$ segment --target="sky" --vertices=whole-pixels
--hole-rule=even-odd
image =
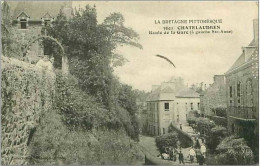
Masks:
[[[248,45],[253,39],[253,19],[258,18],[258,11],[257,2],[251,1],[231,1],[227,2],[221,1],[188,2],[174,1],[152,1],[148,2],[136,1],[132,2],[128,1],[106,1],[84,2],[73,2],[73,7],[83,7],[87,4],[96,5],[98,23],[102,23],[105,18],[114,12],[120,12],[125,18],[124,26],[130,27],[140,35],[139,43],[143,45],[143,49],[139,49],[135,47],[125,46],[118,48],[117,52],[123,55],[129,61],[123,66],[115,68],[115,73],[119,78],[121,82],[131,85],[135,89],[150,91],[152,86],[161,84],[161,82],[169,80],[173,76],[181,76],[187,84],[204,82],[208,84],[213,82],[213,76],[224,74],[232,65],[242,52],[241,48]],[[226,34],[211,34],[189,35],[150,35],[148,31],[155,31],[162,30],[165,25],[159,24],[155,24],[155,20],[168,20],[198,19],[222,19],[221,29],[226,30],[232,30],[232,33]],[[155,56],[157,53],[170,59],[175,64],[176,69],[166,61]],[[167,26],[176,28],[176,25],[171,24]]]

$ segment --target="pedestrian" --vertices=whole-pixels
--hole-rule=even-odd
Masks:
[[[202,148],[201,147],[199,141],[199,140],[200,139],[196,138],[195,148],[198,149]]]
[[[205,141],[204,137],[201,138],[203,145],[205,142]]]
[[[182,130],[182,124],[180,124],[180,130]]]
[[[173,148],[171,147],[169,152],[170,160],[173,161],[174,151],[173,153]]]
[[[180,149],[179,156],[179,161],[180,165],[181,163],[185,164],[184,161],[184,157],[182,151]]]
[[[191,164],[194,162],[194,158],[196,154],[194,148],[193,150],[193,146],[189,151],[189,155]]]
[[[206,148],[204,144],[202,144],[200,148],[200,150],[204,158],[206,158]]]
[[[174,148],[173,161],[176,161],[177,160],[178,150],[175,148]]]
[[[205,160],[204,156],[199,152],[198,151],[197,158],[199,165],[203,165],[205,161]]]

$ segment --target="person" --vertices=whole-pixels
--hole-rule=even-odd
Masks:
[[[178,152],[176,148],[175,147],[173,157],[173,161],[176,161],[177,160],[177,156]]]
[[[198,149],[202,148],[201,147],[199,141],[199,140],[200,139],[196,138],[195,148]]]
[[[204,158],[206,158],[206,148],[204,144],[202,144],[200,148],[200,150]]]
[[[174,152],[173,153],[173,148],[170,148],[169,152],[170,160],[174,161],[173,160]]]
[[[193,150],[193,146],[189,151],[189,155],[191,164],[194,162],[194,158],[196,154],[194,148]]]
[[[180,130],[182,130],[182,124],[180,124]]]
[[[184,161],[184,157],[182,151],[180,149],[179,156],[179,161],[180,165],[181,163],[185,164]]]
[[[205,143],[204,135],[201,139],[203,144]]]
[[[203,165],[205,161],[205,159],[203,155],[202,156],[201,152],[198,152],[197,156],[197,160],[199,164],[199,165]]]

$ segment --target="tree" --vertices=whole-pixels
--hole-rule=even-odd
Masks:
[[[139,38],[138,34],[130,28],[124,27],[124,17],[119,13],[114,13],[107,17],[102,24],[97,24],[96,13],[96,9],[87,5],[86,8],[75,11],[75,17],[69,20],[61,13],[52,27],[48,28],[48,34],[58,39],[67,48],[66,52],[69,58],[69,67],[70,73],[79,79],[79,83],[82,89],[91,95],[95,96],[99,102],[103,104],[109,110],[113,108],[113,104],[116,101],[111,101],[112,96],[114,95],[113,88],[114,80],[116,79],[113,74],[113,66],[123,65],[125,58],[121,55],[114,53],[118,45],[131,45],[139,48],[143,48],[137,41]]]
[[[201,118],[197,118],[196,121],[195,129],[199,132],[200,132],[200,134],[208,135],[211,129],[211,128],[215,127],[215,123],[211,120],[207,118],[199,117]]]
[[[60,41],[64,45],[66,53],[69,59],[69,72],[78,79],[78,84],[83,91],[89,95],[94,96],[98,103],[104,106],[104,109],[108,111],[106,114],[112,115],[111,120],[119,115],[119,112],[122,112],[121,121],[127,132],[130,136],[136,140],[138,140],[139,128],[139,123],[136,114],[137,109],[136,102],[136,97],[131,87],[120,83],[113,73],[113,67],[124,63],[124,57],[114,53],[117,47],[123,45],[129,45],[142,48],[140,44],[137,41],[139,37],[137,33],[130,28],[124,27],[124,17],[119,13],[113,13],[105,19],[104,23],[100,24],[97,23],[97,16],[96,9],[88,5],[83,9],[75,10],[75,16],[68,20],[61,11],[53,27],[46,27],[47,33]],[[130,121],[125,120],[126,116]]]
[[[245,140],[242,138],[238,138],[234,136],[231,136],[226,138],[217,146],[216,151],[217,149],[217,154],[215,159],[217,160],[217,164],[222,165],[247,165],[255,163],[253,161],[254,159],[252,150],[246,144]]]
[[[155,140],[156,144],[157,147],[160,152],[160,153],[164,153],[165,151],[165,147],[169,147],[171,146],[175,148],[177,148],[178,136],[179,135],[175,132],[173,132],[171,133],[166,134],[159,136],[157,136]]]
[[[211,129],[209,133],[206,137],[206,144],[208,148],[209,149],[213,152],[214,152],[216,148],[219,144],[221,141],[222,140],[227,136],[227,129],[225,127],[217,126]]]

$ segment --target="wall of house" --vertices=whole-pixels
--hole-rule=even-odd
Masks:
[[[213,108],[222,107],[226,108],[227,107],[226,98],[226,88],[224,75],[219,75],[221,76],[214,76],[214,83],[200,96],[201,104],[201,113],[205,114],[206,115],[213,115],[213,112],[210,110]]]
[[[226,101],[228,106],[234,107],[241,107],[239,108],[248,107],[253,107],[255,111],[254,116],[255,117],[257,121],[257,125],[255,126],[258,126],[259,116],[259,95],[258,97],[259,89],[259,79],[253,75],[253,71],[255,70],[253,63],[250,63],[243,68],[242,68],[236,72],[228,75],[226,77],[226,85],[227,91],[226,95],[227,101]],[[232,118],[228,117],[228,131],[231,132],[232,130],[235,130],[235,133],[237,133],[241,127],[237,124],[234,129],[231,128],[236,122],[237,121]],[[237,90],[238,82],[240,82],[240,98],[237,94]],[[247,81],[248,81],[251,80],[252,86],[251,85],[251,90],[247,88]],[[232,87],[232,97],[230,97],[230,94],[229,89],[231,85]],[[257,133],[258,129],[258,128],[259,127],[255,128],[255,134]],[[228,108],[228,116],[230,111],[229,107]],[[250,91],[251,95],[248,93]],[[240,116],[242,115],[238,115],[236,116]],[[237,101],[240,100],[240,102]]]
[[[38,37],[41,33],[42,25],[38,23],[38,24],[29,23],[27,29],[21,29],[19,23],[15,23],[17,24],[14,24],[12,30],[14,34],[14,36],[17,42],[18,43],[22,46],[20,47],[25,47],[29,42]],[[39,56],[36,55],[43,55],[43,48],[40,44],[40,41],[36,41],[30,48],[27,55],[29,62],[33,61],[37,61],[39,60]]]
[[[159,101],[159,126],[160,130],[159,133],[162,134],[165,132],[166,133],[168,133],[168,128],[171,123],[174,122],[174,101],[172,100],[168,101]],[[165,111],[165,103],[169,103],[169,111]]]
[[[148,133],[151,135],[159,135],[159,127],[158,110],[158,102],[156,101],[152,101],[147,103],[147,122],[146,126],[147,124]]]
[[[177,124],[182,124],[188,122],[186,121],[188,113],[192,110],[196,110],[199,112],[199,108],[198,103],[200,106],[200,98],[181,98],[177,97],[174,103],[175,107],[174,111],[175,113],[174,120],[176,123]],[[193,109],[191,107],[191,102],[193,106]]]

